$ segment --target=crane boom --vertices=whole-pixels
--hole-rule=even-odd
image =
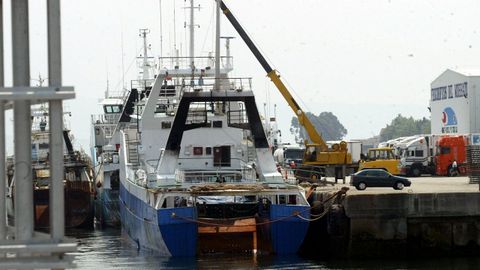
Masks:
[[[275,85],[294,112],[298,118],[299,122],[305,129],[312,143],[318,144],[322,151],[328,151],[328,147],[322,137],[317,131],[305,113],[300,107],[288,90],[277,73],[269,64],[260,52],[259,50],[247,34],[235,17],[226,6],[222,0],[220,5],[224,14],[241,37],[267,73],[267,75]]]

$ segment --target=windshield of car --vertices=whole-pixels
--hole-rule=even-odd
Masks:
[[[356,175],[363,176],[368,176],[381,177],[385,177],[389,176],[389,173],[387,171],[381,170],[363,170],[361,171],[356,173]]]
[[[368,171],[367,170],[363,170],[358,172],[354,175],[363,176],[367,176],[368,175]]]

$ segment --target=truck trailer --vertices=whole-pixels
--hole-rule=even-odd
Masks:
[[[466,174],[466,147],[468,144],[468,135],[424,135],[416,138],[403,145],[399,149],[401,155],[399,167],[400,174],[404,175],[417,177],[423,174],[427,174],[443,176],[451,176],[458,173],[461,174]],[[457,162],[458,170],[452,171],[452,163]]]

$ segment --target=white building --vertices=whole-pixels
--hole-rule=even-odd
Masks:
[[[431,134],[454,133],[464,134],[473,133],[480,133],[480,94],[478,89],[480,86],[480,69],[476,70],[452,70],[448,69],[431,83],[431,97],[430,101],[431,115]]]

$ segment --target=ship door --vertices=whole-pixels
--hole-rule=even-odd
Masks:
[[[231,146],[222,146],[218,147],[214,147],[213,150],[214,160],[214,164],[212,164],[216,167],[230,167],[231,165]]]

